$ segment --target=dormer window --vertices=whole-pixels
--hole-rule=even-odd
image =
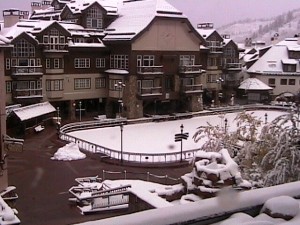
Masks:
[[[102,29],[103,27],[103,15],[100,9],[99,8],[94,6],[89,9],[87,13],[86,23],[86,27],[89,28]]]
[[[284,72],[296,72],[297,62],[295,59],[284,59],[286,60],[282,60],[283,73]]]

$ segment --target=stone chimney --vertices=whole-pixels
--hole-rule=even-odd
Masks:
[[[213,29],[214,28],[214,24],[212,23],[200,23],[198,24],[197,25],[197,29]]]
[[[16,9],[6,9],[8,10],[3,10],[4,27],[10,27],[14,25],[18,22],[19,22],[20,16],[20,10]]]
[[[49,0],[43,0],[41,4],[41,8],[43,9],[47,9],[47,8],[51,7],[51,1]]]
[[[31,12],[34,12],[36,10],[40,10],[41,8],[41,3],[39,2],[31,2]]]
[[[29,11],[20,11],[20,17],[18,18],[23,19],[28,19],[29,17]]]

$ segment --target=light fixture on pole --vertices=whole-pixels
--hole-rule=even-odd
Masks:
[[[119,104],[119,117],[121,117],[121,115],[123,103],[121,96],[121,91],[122,93],[124,86],[125,88],[125,84],[121,81],[119,81],[119,82],[115,84],[115,88],[118,90],[119,94],[118,102]]]
[[[228,121],[226,117],[224,121],[225,123],[224,122],[225,126],[225,135],[227,132]]]
[[[121,142],[120,144],[121,144],[120,148],[121,152],[121,166],[123,163],[123,123],[121,123],[120,128],[121,136],[121,140],[120,138]]]
[[[268,118],[268,114],[266,112],[264,116],[265,116],[265,124],[267,124]]]
[[[79,119],[81,122],[81,108],[82,104],[80,100],[79,102]]]

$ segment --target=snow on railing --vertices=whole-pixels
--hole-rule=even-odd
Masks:
[[[126,124],[129,122],[124,118],[120,118],[118,119],[109,119],[92,121],[82,122],[73,123],[62,126],[60,130],[59,135],[61,139],[69,142],[73,142],[78,144],[79,148],[88,152],[101,154],[103,158],[107,157],[119,160],[121,160],[137,164],[142,164],[177,163],[181,161],[181,159],[186,161],[192,159],[196,153],[200,149],[195,149],[187,150],[183,152],[161,153],[151,154],[153,153],[142,153],[122,152],[122,153],[118,150],[110,149],[106,147],[78,138],[67,133],[71,132],[81,130],[98,128],[110,126],[117,126],[122,124]],[[282,110],[290,110],[286,107],[282,107],[270,105],[254,104],[253,105],[222,107],[214,108],[210,110],[196,113],[192,113],[169,115],[164,117],[158,116],[159,119],[168,120],[168,118],[174,119],[175,118],[182,118],[205,115],[208,114],[217,114],[227,112],[231,112],[245,110],[273,109]],[[153,121],[156,121],[157,117],[153,117]]]

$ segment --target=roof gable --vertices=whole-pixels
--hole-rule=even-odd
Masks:
[[[164,0],[142,0],[138,1],[124,1],[124,4],[120,8],[119,13],[119,17],[115,21],[111,23],[105,31],[107,35],[104,39],[105,41],[126,40],[131,40],[141,33],[143,31],[152,23],[154,19],[158,17],[169,18],[186,18],[181,11],[178,10]]]

